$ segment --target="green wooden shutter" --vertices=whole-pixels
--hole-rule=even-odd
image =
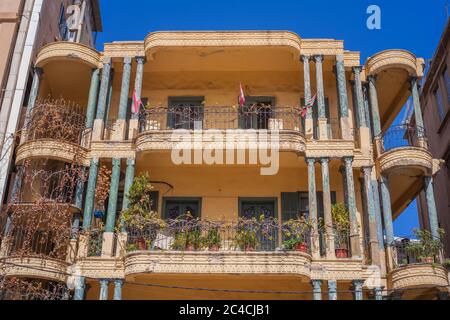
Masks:
[[[282,207],[282,221],[287,221],[291,219],[296,219],[298,216],[300,212],[299,194],[296,192],[291,192],[287,193],[282,193],[281,195]]]

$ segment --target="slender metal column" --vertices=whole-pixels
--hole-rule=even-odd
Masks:
[[[94,123],[95,111],[97,102],[99,86],[100,82],[100,69],[94,69],[92,73],[91,80],[87,109],[86,116],[86,128],[88,129],[92,129]]]
[[[374,138],[381,138],[381,126],[378,101],[378,96],[376,86],[376,76],[368,76],[369,91],[371,108],[372,110],[372,118],[373,126]]]
[[[305,103],[307,103],[311,100],[312,96],[311,89],[310,68],[310,63],[309,65],[310,57],[311,56],[303,55],[301,56],[304,68],[304,77]],[[312,119],[313,117],[312,113],[312,109],[311,107],[308,111],[307,116],[306,114],[307,119]]]
[[[99,300],[108,300],[108,290],[109,280],[107,279],[101,279],[100,282],[100,293]]]
[[[387,246],[392,246],[394,242],[394,236],[393,221],[392,216],[391,201],[388,182],[388,177],[381,175],[381,183],[380,181],[383,210],[384,223],[385,229]]]
[[[353,158],[349,157],[345,157],[344,160],[345,164],[346,178],[347,184],[348,206],[349,211],[350,215],[350,232],[351,248],[352,256],[357,257],[361,256],[360,241],[359,236],[357,215],[356,200],[354,183],[353,168]]]
[[[117,209],[117,202],[119,186],[120,181],[121,159],[116,159],[112,159],[112,171],[110,188],[107,218],[105,228],[105,232],[114,232],[115,224]]]
[[[337,300],[337,281],[335,280],[328,280],[329,299],[330,300]]]
[[[355,80],[354,82],[355,88],[356,97],[357,105],[357,110],[359,119],[359,123],[360,127],[367,127],[367,123],[365,114],[364,109],[364,103],[362,87],[361,78],[360,74],[362,69],[362,67],[358,66],[357,67],[353,67],[353,72]]]
[[[354,296],[355,300],[363,300],[363,287],[364,281],[362,280],[354,280],[353,283],[354,292]]]
[[[122,300],[122,289],[123,281],[121,279],[118,279],[114,280],[114,291],[113,300]]]
[[[426,200],[427,204],[428,216],[430,228],[430,230],[434,239],[438,239],[440,238],[439,229],[438,216],[436,207],[434,191],[433,184],[433,178],[429,176],[426,176],[424,180],[425,184]]]
[[[322,300],[322,291],[321,287],[322,285],[322,281],[320,280],[312,280],[313,292],[313,299],[316,300]]]
[[[95,193],[99,163],[99,158],[93,158],[90,164],[88,184],[87,188],[84,211],[83,226],[83,230],[89,230],[91,226],[92,220],[92,216],[94,207]]]
[[[381,203],[379,194],[378,181],[376,180],[372,180],[371,183],[371,189],[373,197],[373,201],[374,205],[376,222],[377,228],[377,234],[379,247],[381,250],[385,248],[384,246],[383,225],[383,220],[381,212],[381,208],[380,203]]]
[[[418,78],[416,77],[411,77],[410,82],[411,80],[411,90],[413,99],[414,109],[415,122],[417,133],[417,137],[422,139],[425,135],[424,129],[424,125],[420,101],[418,83]]]
[[[331,195],[329,177],[329,158],[321,158],[322,173],[323,195],[324,218],[327,236],[327,258],[331,259],[335,259],[335,252],[334,233],[332,217],[331,212]]]
[[[379,257],[378,248],[377,226],[376,221],[375,207],[374,202],[371,184],[372,167],[365,167],[362,168],[364,175],[364,191],[367,201],[368,210],[370,243],[370,248],[371,256],[373,264],[379,265],[380,261]]]
[[[316,55],[314,57],[316,65],[316,72],[317,92],[318,110],[318,114],[319,118],[326,118],[325,101],[324,85],[323,80],[323,56],[321,55]]]
[[[337,81],[338,87],[339,102],[340,110],[340,114],[341,118],[348,118],[349,116],[348,105],[348,99],[346,83],[347,83],[346,78],[344,62],[344,56],[342,55],[337,55],[336,70]]]
[[[106,110],[108,95],[110,81],[111,67],[111,58],[105,58],[105,60],[103,66],[102,77],[99,94],[97,111],[96,115],[96,119],[100,120],[104,120],[106,112]]]

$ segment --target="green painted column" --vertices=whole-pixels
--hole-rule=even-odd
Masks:
[[[119,108],[118,119],[121,120],[125,120],[127,115],[128,101],[130,86],[131,73],[132,65],[132,61],[131,57],[125,57],[124,59],[123,74],[122,79],[120,99]]]
[[[82,210],[83,200],[84,186],[84,182],[80,180],[77,183],[75,197],[75,207],[79,209],[80,210]],[[80,221],[81,215],[79,212],[75,212],[73,216],[72,223],[72,233],[71,238],[74,239],[77,237],[80,224]]]
[[[387,246],[392,246],[394,242],[394,236],[393,221],[392,216],[391,201],[388,182],[388,178],[382,174],[380,183],[382,200],[383,210],[384,223],[385,229]]]
[[[363,300],[363,287],[364,281],[362,280],[353,280],[354,297],[356,301],[357,299],[358,301]]]
[[[115,224],[116,220],[117,206],[118,193],[119,189],[120,177],[121,163],[121,159],[114,158],[112,161],[112,171],[109,196],[108,209],[106,223],[105,228],[105,232],[114,232]]]
[[[92,73],[91,80],[89,95],[86,116],[86,128],[91,129],[92,129],[94,121],[96,105],[97,103],[98,94],[100,81],[100,69],[94,69]]]
[[[324,216],[325,227],[327,236],[327,243],[326,247],[327,257],[331,259],[335,258],[335,253],[334,232],[332,216],[331,211],[331,196],[330,185],[329,164],[330,158],[322,158],[320,159],[322,171],[323,200]]]
[[[329,296],[329,300],[337,300],[337,281],[335,280],[328,280],[328,286]]]
[[[304,69],[304,88],[305,94],[304,92],[305,103],[307,103],[311,100],[312,96],[311,89],[310,68],[310,56],[304,55],[301,56],[301,57]],[[306,114],[307,119],[312,119],[313,117],[313,111],[311,107],[308,111],[307,116]]]
[[[109,280],[107,279],[101,279],[100,282],[100,293],[99,300],[104,300],[102,301],[108,300],[108,290]]]
[[[374,202],[375,215],[377,227],[377,233],[379,246],[380,250],[385,248],[384,243],[383,228],[383,224],[381,210],[380,203],[381,203],[379,194],[378,181],[376,180],[372,180],[371,183],[372,187],[372,191]]]
[[[106,112],[107,103],[109,87],[110,83],[111,65],[111,58],[105,58],[103,65],[102,78],[101,82],[99,95],[98,100],[98,106],[97,108],[96,119],[104,120]]]
[[[77,276],[75,280],[75,286],[74,295],[73,299],[76,300],[81,301],[79,300],[84,300],[85,290],[85,277],[79,276]]]
[[[383,294],[382,296],[383,290],[383,288],[381,287],[377,287],[374,289],[375,295],[375,300],[379,301],[383,300]]]
[[[349,118],[348,101],[347,89],[346,84],[347,84],[345,70],[344,59],[344,55],[337,55],[336,60],[337,58],[336,67],[336,73],[338,89],[338,93],[340,110],[340,114],[341,118]]]
[[[362,86],[360,72],[361,74],[362,67],[358,66],[357,67],[353,67],[354,80],[355,90],[357,105],[357,110],[359,119],[359,123],[360,127],[368,127],[365,115],[364,108],[364,102]]]
[[[142,92],[142,88],[144,69],[144,65],[146,61],[146,57],[136,57],[137,64],[137,68],[135,82],[135,89],[136,97],[137,99],[141,99]],[[134,113],[132,117],[135,119],[138,119],[139,115]]]
[[[317,228],[318,215],[317,204],[316,178],[315,173],[315,163],[317,161],[313,158],[309,158],[307,159],[306,159],[308,166],[308,175],[309,197],[309,213],[310,217],[314,222]]]
[[[117,279],[115,280],[114,281],[114,291],[113,300],[119,301],[122,300],[122,288],[123,282],[121,279]]]
[[[344,159],[346,176],[347,188],[348,204],[348,208],[350,215],[350,236],[351,248],[352,256],[360,256],[360,251],[359,231],[357,216],[356,200],[353,170],[353,157],[345,157]]]
[[[92,221],[92,216],[94,208],[95,194],[99,164],[99,158],[93,158],[90,163],[89,176],[86,195],[84,211],[83,228],[85,231],[90,229]]]
[[[438,216],[436,207],[434,191],[433,184],[433,178],[429,176],[424,177],[425,186],[426,198],[428,215],[430,230],[434,239],[440,239],[439,230]]]
[[[125,177],[125,183],[123,201],[123,205],[122,210],[125,210],[129,208],[129,204],[128,193],[133,183],[135,175],[135,159],[131,158],[127,159],[127,165]],[[121,228],[123,232],[127,231],[124,228],[123,221],[121,221]]]
[[[321,290],[322,285],[322,281],[320,280],[312,280],[313,292],[313,299],[317,301],[323,300],[322,299],[322,288]]]
[[[113,89],[114,78],[115,74],[114,69],[111,69],[110,73],[110,77],[108,89],[107,94],[106,111],[103,119],[105,124],[107,123],[109,116],[112,101]]]
[[[363,85],[363,95],[364,107],[364,111],[366,123],[370,130],[369,131],[372,136],[373,136],[373,129],[370,112],[369,99],[369,89],[367,83]]]
[[[317,90],[318,112],[318,117],[321,118],[326,118],[325,101],[325,96],[323,78],[323,59],[324,59],[323,55],[315,55],[314,57],[316,65],[316,76]]]
[[[43,69],[37,67],[35,68],[34,69],[34,73],[33,77],[32,84],[28,101],[27,109],[26,113],[25,128],[28,128],[29,124],[29,121],[32,115],[33,110],[36,103],[37,97],[39,93],[40,83],[40,79],[43,73]]]
[[[372,114],[373,130],[374,138],[381,138],[381,126],[379,109],[378,100],[378,96],[376,86],[376,76],[368,76],[369,91],[371,110],[372,108]]]
[[[424,125],[422,113],[420,101],[419,91],[418,84],[418,78],[416,77],[411,77],[410,81],[411,83],[411,90],[413,99],[414,109],[415,122],[417,133],[417,137],[422,139],[425,135],[424,129]]]

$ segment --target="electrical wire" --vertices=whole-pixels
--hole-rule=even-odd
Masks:
[[[283,294],[292,295],[313,294],[315,291],[281,291],[259,290],[230,289],[223,289],[207,288],[193,287],[169,285],[165,285],[150,283],[146,283],[132,282],[124,280],[123,283],[128,285],[146,287],[153,287],[167,289],[214,292],[233,293],[265,294]],[[66,272],[49,270],[42,268],[25,265],[22,265],[10,262],[2,261],[0,263],[17,267],[50,273],[65,276],[74,276],[74,275]],[[446,286],[421,287],[398,289],[395,290],[391,289],[382,289],[381,292],[388,294],[394,292],[411,292],[426,289],[439,289],[450,288],[450,284]],[[354,290],[340,290],[336,293],[354,293]],[[83,276],[84,278],[89,280],[98,281],[98,278],[88,277]],[[363,288],[361,292],[373,292],[373,290]],[[321,294],[327,294],[329,291],[324,290]]]

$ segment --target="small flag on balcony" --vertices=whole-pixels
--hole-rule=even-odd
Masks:
[[[318,94],[316,94],[308,101],[303,109],[301,114],[302,118],[305,118],[310,108],[311,109],[314,105],[316,101],[317,95]]]
[[[242,85],[242,83],[240,83],[240,89],[239,104],[241,107],[245,105],[246,101],[244,91]]]
[[[137,97],[136,90],[134,90],[133,95],[132,112],[134,114],[138,114],[140,110],[141,104],[142,106],[142,101],[141,99]]]

